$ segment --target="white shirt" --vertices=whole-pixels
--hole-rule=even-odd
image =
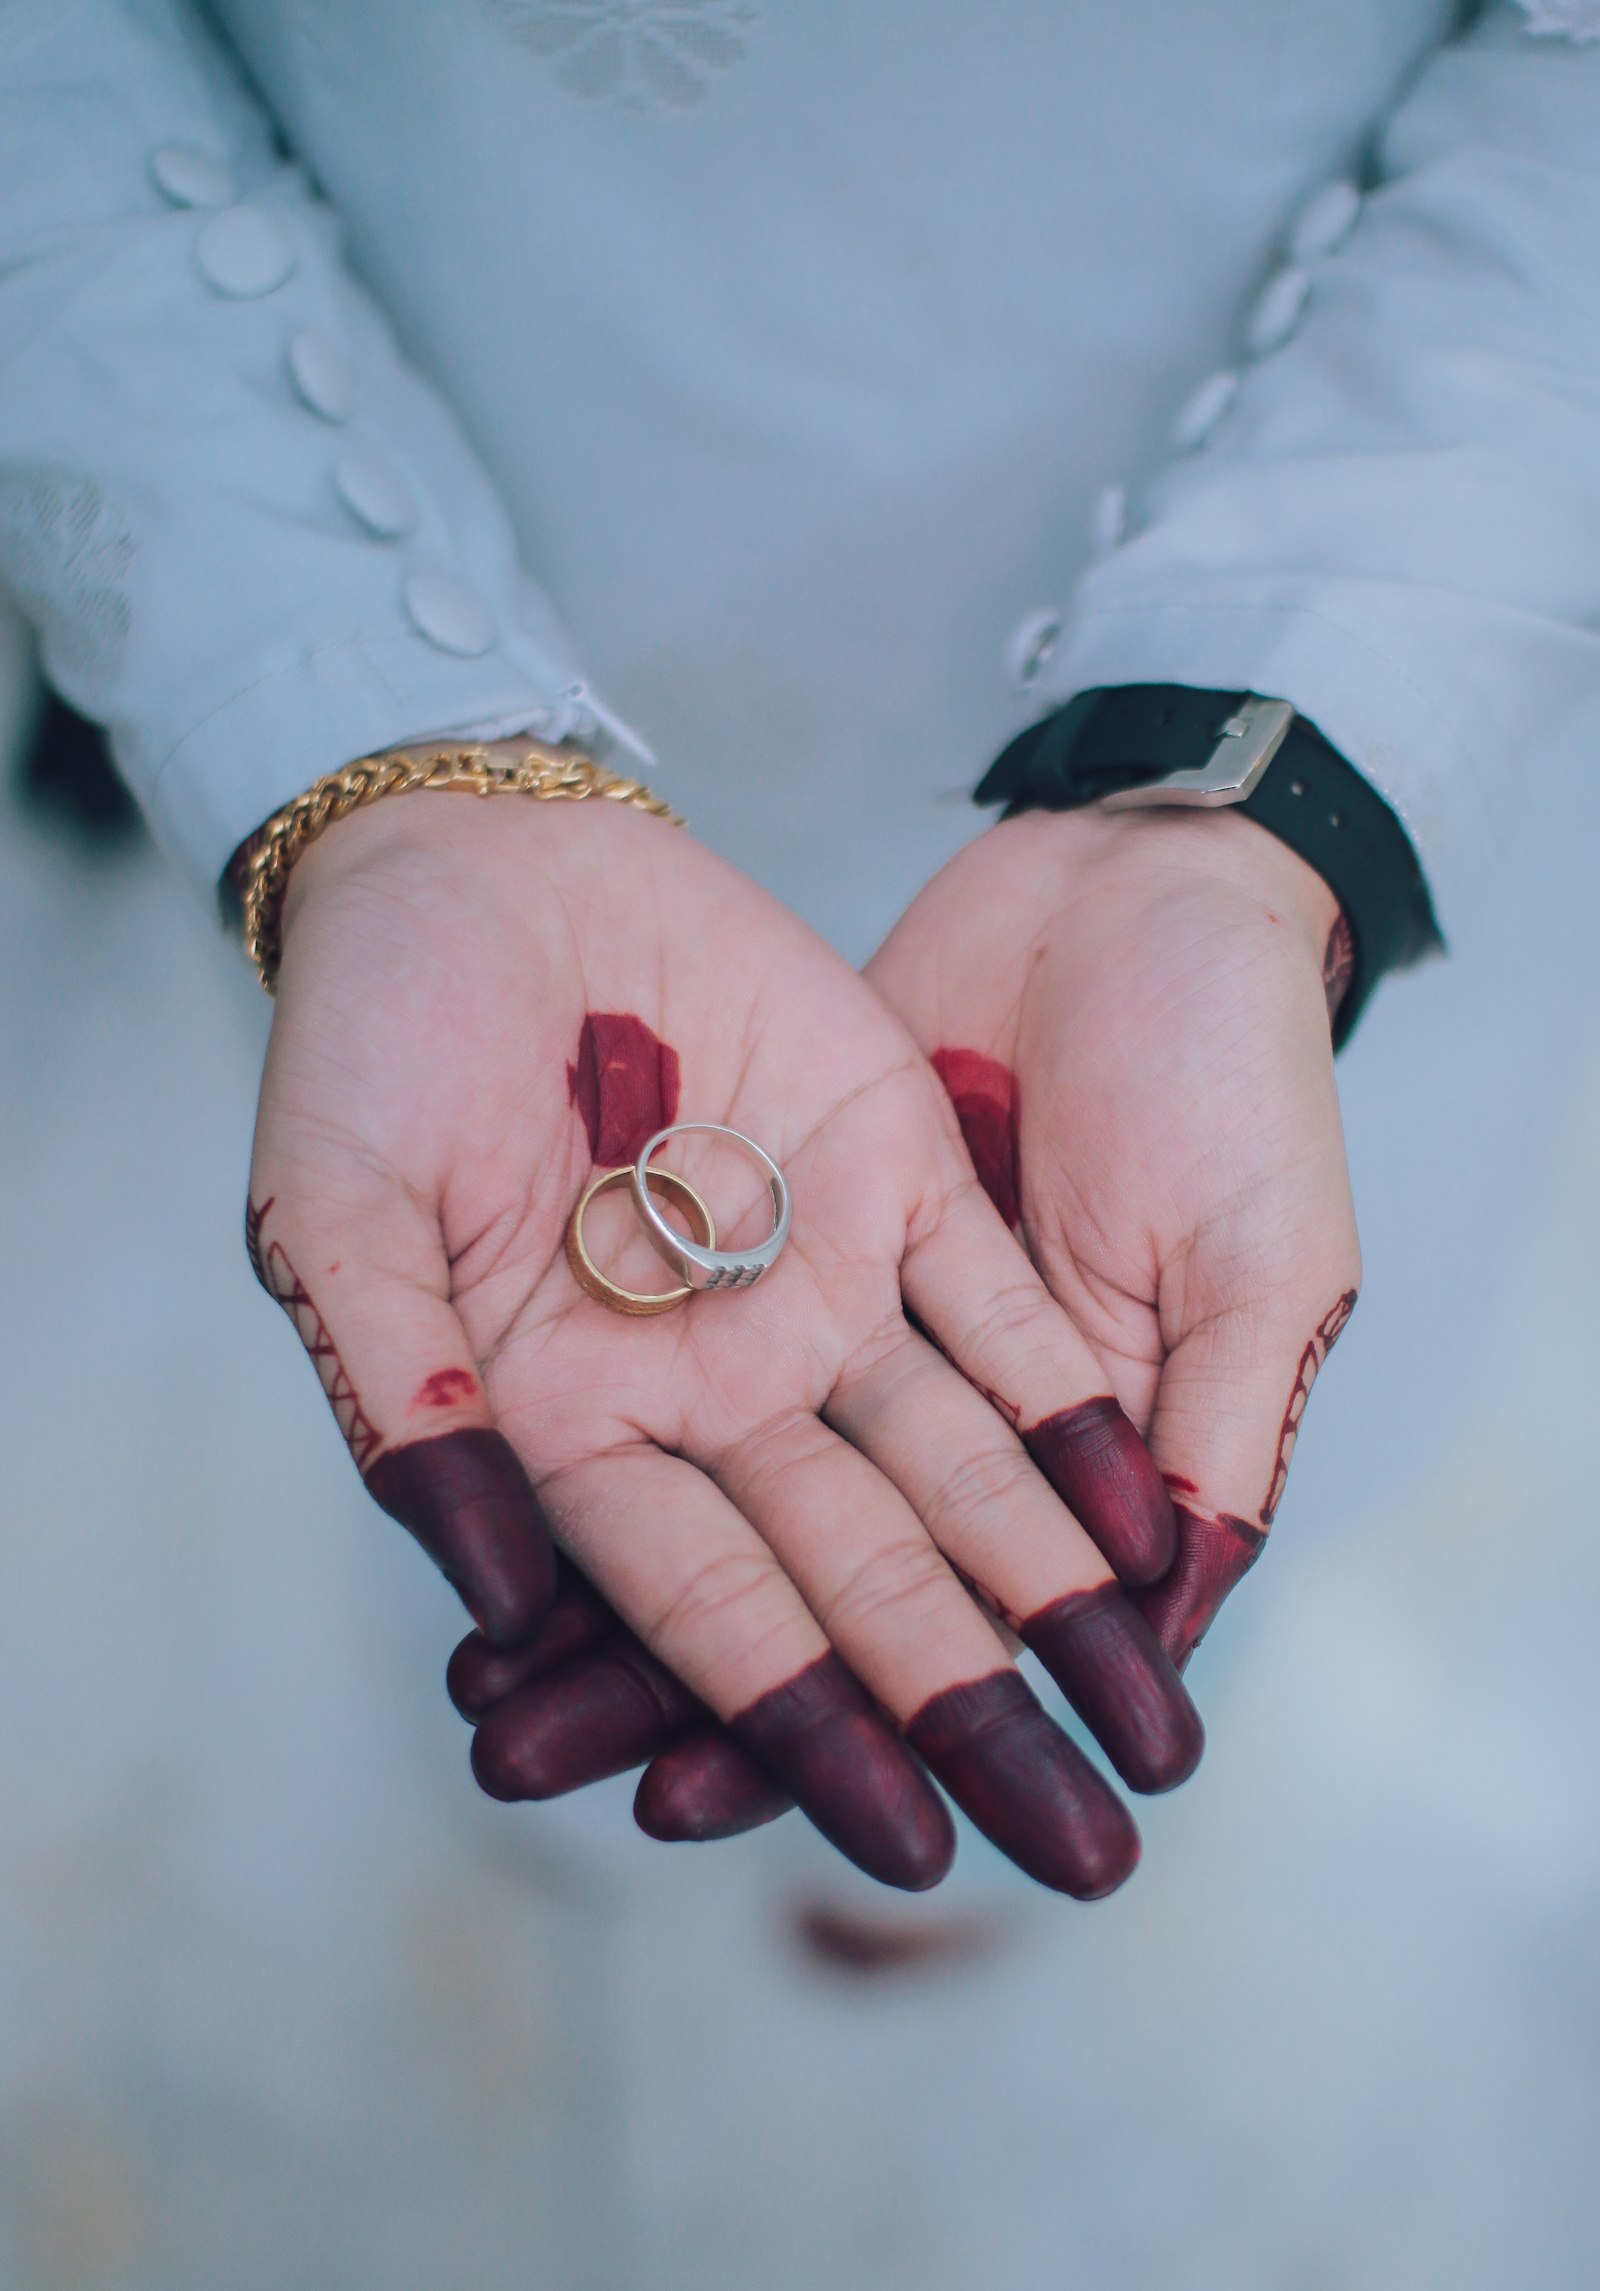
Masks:
[[[1377,784],[1416,838],[1448,938],[1469,930],[1480,886],[1517,842],[1594,820],[1600,677],[1600,56],[1588,7],[1492,8],[1457,42],[1445,0],[1083,0],[970,8],[731,0],[220,0],[232,54],[180,0],[23,0],[0,20],[0,568],[41,628],[51,676],[102,721],[161,838],[209,885],[248,831],[321,772],[399,739],[472,724],[595,733],[597,694],[656,751],[658,783],[696,826],[856,954],[975,824],[960,795],[1021,722],[1090,683],[1167,679],[1288,696]]]

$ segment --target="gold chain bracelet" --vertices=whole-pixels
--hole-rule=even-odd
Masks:
[[[380,797],[416,790],[460,790],[483,796],[500,793],[526,794],[540,801],[602,800],[636,808],[680,827],[685,822],[639,780],[619,775],[578,752],[529,741],[515,757],[502,757],[481,743],[451,744],[414,752],[393,751],[364,759],[322,778],[272,817],[246,845],[241,885],[246,949],[267,992],[274,995],[281,956],[281,914],[289,876],[300,855],[330,824]]]

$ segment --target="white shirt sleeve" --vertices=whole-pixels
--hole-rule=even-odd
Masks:
[[[1309,209],[1240,330],[1254,361],[1200,385],[1178,427],[1175,458],[1143,506],[1143,526],[1088,574],[1038,691],[1049,707],[1093,686],[1161,681],[1289,698],[1377,787],[1405,823],[1423,862],[1446,938],[1459,931],[1520,818],[1570,834],[1593,803],[1600,743],[1600,45],[1502,5],[1434,57],[1382,133],[1371,190],[1331,187]]]
[[[6,13],[0,93],[0,573],[39,630],[46,672],[75,707],[108,726],[118,763],[164,842],[208,889],[247,834],[320,774],[392,743],[459,727],[589,735],[596,717],[563,631],[520,570],[508,518],[448,413],[404,361],[377,309],[342,264],[335,221],[298,169],[277,155],[269,126],[226,57],[181,0],[33,0]]]

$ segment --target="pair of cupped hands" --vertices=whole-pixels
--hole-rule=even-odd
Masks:
[[[1130,1874],[1140,1838],[1120,1795],[1033,1694],[1014,1658],[1031,1648],[1130,1790],[1164,1791],[1194,1770],[1203,1732],[1180,1672],[1272,1521],[1311,1382],[1353,1304],[1359,1264],[1332,1070],[1328,1002],[1344,926],[1321,878],[1253,822],[1215,813],[1031,814],[989,829],[928,885],[860,976],[775,900],[684,832],[624,807],[414,793],[369,806],[331,827],[294,867],[252,1170],[248,1233],[256,1269],[309,1348],[368,1490],[438,1561],[476,1623],[449,1669],[482,1787],[500,1799],[545,1798],[642,1764],[636,1818],[658,1839],[722,1838],[798,1806],[845,1855],[885,1883],[920,1890],[945,1875],[956,1840],[941,1788],[1024,1871],[1067,1894],[1098,1897]],[[629,1162],[653,1131],[677,1119],[731,1125],[777,1158],[793,1190],[793,1239],[758,1287],[629,1320],[579,1290],[563,1249],[569,1213],[595,1169]],[[764,1238],[771,1203],[726,1145],[682,1138],[662,1156],[714,1206],[724,1247]],[[622,1193],[594,1205],[590,1245],[626,1286],[664,1285]]]

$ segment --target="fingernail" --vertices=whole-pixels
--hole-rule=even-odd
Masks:
[[[653,1758],[640,1781],[633,1814],[642,1832],[664,1842],[705,1842],[729,1838],[767,1824],[792,1808],[794,1801],[723,1729],[706,1727],[684,1736]]]
[[[1201,1718],[1151,1625],[1116,1584],[1107,1584],[1057,1600],[1021,1623],[1021,1637],[1047,1669],[1129,1786],[1146,1794],[1170,1790],[1188,1778],[1200,1760],[1205,1741]]]
[[[365,1475],[367,1488],[382,1509],[405,1526],[453,1584],[485,1637],[496,1645],[516,1644],[536,1629],[556,1589],[554,1554],[545,1520],[527,1475],[509,1442],[496,1430],[471,1427],[408,1443],[383,1453]]]
[[[502,1801],[545,1800],[642,1765],[688,1724],[705,1717],[704,1707],[636,1641],[623,1640],[606,1651],[527,1686],[497,1705],[479,1726],[472,1747],[472,1771],[485,1793]]]
[[[1170,1494],[1143,1440],[1116,1400],[1106,1395],[1089,1400],[1045,1418],[1021,1435],[1029,1454],[1123,1581],[1140,1584],[1157,1580],[1172,1563],[1176,1548],[1176,1528]]]
[[[614,1613],[576,1573],[558,1561],[558,1590],[544,1621],[529,1639],[514,1648],[496,1648],[477,1630],[467,1635],[453,1651],[446,1672],[447,1693],[459,1714],[474,1725],[509,1694],[598,1649],[621,1628]]]
[[[906,1730],[909,1741],[962,1810],[995,1845],[1028,1874],[1054,1890],[1087,1900],[1104,1897],[1124,1882],[1138,1862],[1141,1841],[1130,1815],[1087,1759],[1043,1711],[1015,1669],[1006,1669],[939,1693],[919,1711]]]
[[[772,1690],[730,1722],[730,1731],[789,1791],[819,1831],[854,1863],[881,1882],[910,1891],[927,1890],[947,1874],[956,1847],[951,1817],[917,1763],[839,1658],[830,1652]]]
[[[1221,1604],[1259,1556],[1266,1539],[1264,1532],[1232,1514],[1209,1519],[1178,1505],[1176,1512],[1178,1536],[1176,1559],[1161,1581],[1135,1594],[1138,1607],[1154,1629],[1173,1664],[1181,1671],[1209,1628]]]

